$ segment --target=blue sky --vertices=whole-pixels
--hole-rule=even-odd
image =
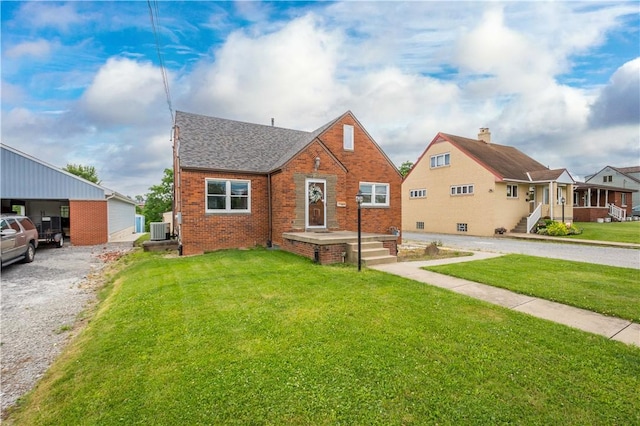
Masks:
[[[157,33],[152,28],[148,1],[88,2],[2,2],[1,142],[57,166],[75,163],[95,166],[104,185],[129,196],[142,195],[161,180],[164,168],[171,167],[171,116],[165,94],[156,43],[157,36],[168,77],[172,109],[269,125],[273,116],[277,126],[311,131],[350,109],[396,164],[416,160],[438,131],[475,138],[480,127],[490,127],[493,142],[513,146],[552,168],[567,168],[578,180],[609,165],[621,167],[640,164],[640,2],[364,2],[151,2]]]

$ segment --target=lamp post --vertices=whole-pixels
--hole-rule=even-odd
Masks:
[[[361,205],[363,201],[363,196],[361,190],[359,190],[355,198],[356,202],[358,206],[358,226],[357,230],[358,236],[358,271],[361,271]]]
[[[562,222],[564,225],[565,221],[565,203],[566,201],[564,197],[561,198],[562,210]]]

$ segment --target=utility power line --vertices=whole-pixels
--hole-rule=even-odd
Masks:
[[[173,124],[174,118],[170,92],[166,69],[161,51],[156,21],[158,21],[158,4],[157,0],[151,1],[152,0],[147,0],[152,30],[154,35],[156,46],[164,87],[167,103]]]

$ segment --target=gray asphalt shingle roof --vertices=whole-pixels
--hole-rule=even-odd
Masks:
[[[312,132],[301,131],[270,126],[243,122],[177,111],[175,121],[178,128],[180,165],[185,168],[194,168],[265,173],[275,170],[283,165],[331,125],[335,120]]]

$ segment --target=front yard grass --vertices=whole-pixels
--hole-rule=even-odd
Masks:
[[[558,302],[608,315],[630,320],[640,323],[640,270],[607,266],[514,254],[494,258],[458,264],[425,267],[424,269],[494,286],[524,294]]]
[[[614,222],[608,223],[586,222],[576,222],[573,224],[583,232],[578,235],[573,235],[562,238],[568,238],[617,242],[640,244],[640,221],[633,221],[629,222]]]
[[[252,250],[218,252],[201,256],[166,258],[154,253],[138,253],[121,261],[129,263],[104,291],[104,298],[90,323],[11,416],[10,423],[25,425],[53,424],[240,424],[317,425],[340,424],[392,425],[425,424],[640,424],[640,349],[492,305],[431,286],[373,270],[358,272],[351,266],[320,266],[286,252]]]

